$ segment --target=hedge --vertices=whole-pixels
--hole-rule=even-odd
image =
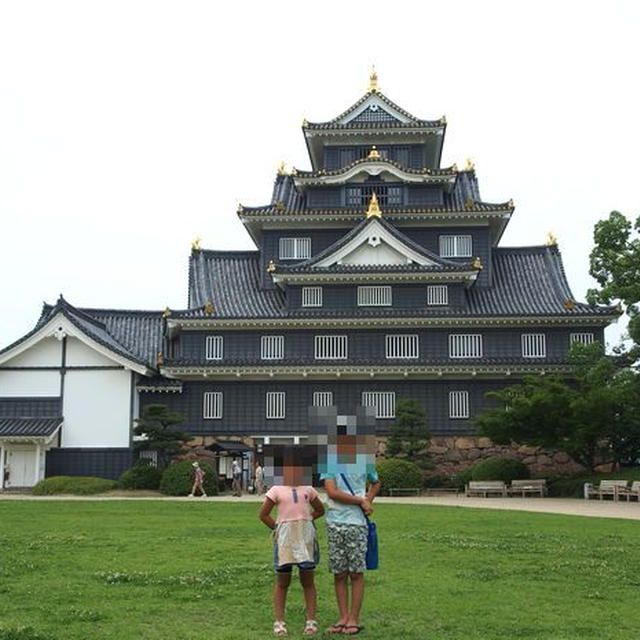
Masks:
[[[172,463],[164,470],[159,488],[161,492],[167,495],[180,496],[185,496],[190,494],[194,480],[193,460],[180,460]],[[200,466],[204,472],[203,486],[207,495],[218,495],[218,481],[216,471],[212,466],[205,462],[199,461]]]
[[[33,489],[33,495],[40,495],[72,494],[81,495],[91,495],[101,493],[115,489],[117,485],[115,481],[107,479],[95,477],[71,476],[55,476],[41,480]]]
[[[158,490],[162,476],[162,471],[151,465],[149,460],[144,458],[137,461],[135,465],[129,469],[123,472],[118,480],[118,487],[129,490]]]
[[[515,479],[526,479],[530,477],[530,472],[527,466],[519,460],[508,458],[489,458],[476,463],[471,469],[471,480],[476,481],[501,481],[508,483]]]
[[[388,490],[392,488],[413,488],[420,489],[422,486],[422,474],[420,469],[415,463],[401,459],[392,458],[380,460],[376,464],[376,468],[381,484],[381,491],[382,495],[388,495]]]

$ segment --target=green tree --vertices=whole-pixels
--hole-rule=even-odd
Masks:
[[[616,299],[623,304],[630,319],[628,328],[629,334],[635,344],[632,355],[633,359],[640,357],[640,217],[633,223],[618,211],[612,211],[607,219],[599,221],[594,228],[594,239],[595,245],[590,255],[590,275],[600,284],[600,289],[590,289],[587,295],[590,304],[601,303],[607,304]]]
[[[549,376],[526,377],[521,384],[486,394],[498,402],[499,407],[484,412],[477,418],[477,426],[482,433],[498,444],[507,444],[512,441],[564,451],[591,471],[599,461],[619,462],[625,459],[634,459],[640,455],[640,409],[638,376],[628,369],[620,369],[620,360],[605,355],[601,344],[596,343],[589,345],[573,344],[570,357],[575,369],[575,380],[571,383],[557,375]]]
[[[142,417],[136,420],[136,425],[134,429],[134,434],[145,438],[135,442],[134,449],[138,451],[143,450],[152,450],[158,453],[158,465],[160,469],[164,468],[172,458],[184,451],[184,444],[191,439],[191,435],[172,428],[176,425],[183,423],[185,419],[180,413],[170,410],[165,405],[157,404],[151,404],[144,408]]]
[[[390,435],[387,445],[387,453],[391,456],[405,456],[410,459],[416,461],[426,457],[421,452],[427,447],[431,436],[423,406],[415,400],[408,398],[399,398],[396,407],[396,418],[390,429]]]

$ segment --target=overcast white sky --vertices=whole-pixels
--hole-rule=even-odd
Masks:
[[[187,264],[191,241],[200,234],[205,248],[230,249],[253,247],[236,215],[237,202],[252,205],[268,203],[277,165],[281,159],[301,168],[309,167],[300,125],[303,118],[317,122],[334,117],[365,93],[370,65],[375,62],[381,90],[406,110],[426,119],[448,116],[443,165],[474,159],[484,201],[515,200],[516,210],[501,245],[543,244],[547,230],[557,233],[573,293],[581,300],[589,286],[588,261],[594,223],[615,208],[632,217],[639,215],[638,156],[640,152],[638,11],[636,2],[376,2],[275,2],[7,1],[0,2],[0,348],[33,328],[44,301],[54,302],[60,292],[75,306],[120,308],[185,308],[187,293]]]

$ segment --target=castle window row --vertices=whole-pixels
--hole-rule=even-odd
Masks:
[[[396,417],[396,393],[391,391],[364,391],[361,395],[362,406],[374,407],[377,419],[392,419]],[[470,413],[469,391],[465,390],[449,391],[448,402],[450,419],[469,419]],[[265,419],[286,419],[286,391],[275,391],[265,393]],[[223,393],[219,391],[206,391],[203,395],[203,419],[223,419]],[[313,406],[320,407],[333,406],[333,391],[319,391],[313,393]]]
[[[365,285],[357,287],[357,306],[392,306],[393,300],[392,287],[388,285]],[[323,288],[319,286],[305,286],[301,288],[301,306],[306,308],[319,307],[323,307]],[[427,306],[444,306],[448,305],[448,285],[428,285],[426,291],[426,302]]]
[[[484,357],[484,341],[482,333],[457,333],[448,335],[448,357],[452,359],[475,359]],[[403,334],[384,334],[384,344],[385,358],[391,360],[398,359],[403,360],[418,359],[420,355],[420,336],[416,334]],[[347,360],[349,356],[349,335],[314,335],[313,348],[314,360]],[[529,359],[543,359],[547,357],[546,333],[523,333],[520,338],[521,342],[521,357]],[[265,360],[277,361],[285,359],[285,335],[267,335],[261,336],[260,351],[260,359]],[[207,360],[220,361],[224,359],[224,336],[206,336],[205,347],[205,356]],[[594,342],[594,334],[590,332],[570,333],[569,346],[575,342],[590,344]]]

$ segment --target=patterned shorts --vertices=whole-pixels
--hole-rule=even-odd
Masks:
[[[363,573],[366,569],[366,558],[368,531],[366,526],[354,525],[327,524],[328,550],[329,571],[334,574],[345,573]]]

